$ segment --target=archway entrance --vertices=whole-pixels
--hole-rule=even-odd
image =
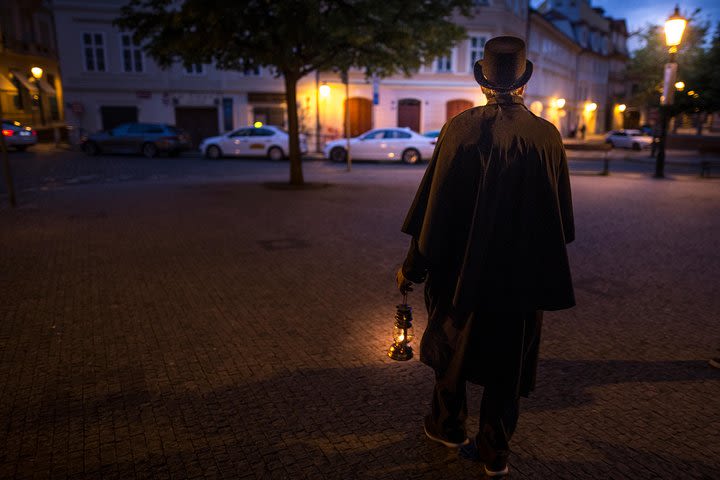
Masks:
[[[460,99],[455,100],[451,100],[446,103],[446,120],[449,120],[460,113],[464,111],[473,107],[473,103],[471,101]]]
[[[350,128],[350,136],[355,137],[371,129],[372,127],[372,101],[368,99],[359,97],[352,97],[348,99],[350,100],[345,102],[345,109],[349,106]],[[343,117],[343,124],[345,124],[345,117]],[[346,127],[342,130],[345,131]]]
[[[398,127],[407,127],[419,133],[420,127],[420,112],[421,104],[420,100],[414,99],[401,99],[398,103]]]

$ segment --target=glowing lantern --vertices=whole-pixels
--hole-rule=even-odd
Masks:
[[[388,355],[392,360],[405,361],[413,358],[413,351],[409,344],[414,339],[414,331],[412,325],[412,308],[407,303],[407,295],[403,295],[403,304],[397,305],[395,317],[395,321],[393,329],[393,342],[388,351]]]

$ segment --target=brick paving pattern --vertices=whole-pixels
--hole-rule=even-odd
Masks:
[[[258,180],[286,178],[286,164],[233,163],[232,172],[201,177],[202,159],[181,159],[191,173],[121,182],[122,169],[87,185],[24,182],[18,209],[0,208],[0,478],[455,479],[483,478],[478,466],[425,439],[421,426],[432,388],[432,372],[416,360],[397,364],[386,357],[395,305],[400,299],[393,282],[394,270],[403,257],[408,239],[398,230],[424,168],[359,164],[350,175],[320,161],[306,166],[307,179],[332,183],[327,189],[283,191],[264,188]],[[720,372],[706,363],[720,349],[720,273],[720,182],[688,175],[658,182],[639,174],[603,176],[573,175],[578,240],[570,248],[578,307],[546,315],[537,392],[521,404],[520,425],[512,443],[511,479],[720,479]],[[418,335],[427,322],[420,292],[411,293]],[[471,387],[469,430],[475,434],[481,388]]]

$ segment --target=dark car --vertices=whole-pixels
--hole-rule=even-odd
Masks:
[[[190,149],[191,144],[189,135],[176,127],[164,124],[138,123],[127,123],[107,131],[103,131],[90,135],[83,139],[82,144],[83,150],[90,155],[96,155],[100,153],[113,153],[142,154],[149,158],[154,157],[161,153],[166,153],[172,156],[177,155],[181,152]]]
[[[16,121],[4,119],[2,121],[2,134],[8,147],[12,147],[19,151],[23,151],[29,147],[37,143],[37,134],[35,130]]]

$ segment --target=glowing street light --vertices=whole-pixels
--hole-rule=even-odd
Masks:
[[[665,30],[666,44],[669,48],[671,54],[677,52],[677,48],[681,42],[683,34],[687,24],[687,20],[683,17],[681,15],[679,11],[679,7],[676,5],[673,13],[665,23]]]
[[[40,110],[41,120],[42,125],[45,125],[46,122],[45,117],[42,99],[41,94],[42,96],[42,88],[38,88],[38,93],[37,97],[39,110]],[[36,66],[30,69],[32,75],[37,83],[41,79],[43,74],[43,68]]]
[[[626,104],[621,104],[617,106],[619,112],[625,112],[627,107]]]
[[[319,93],[322,98],[325,98],[329,97],[330,93],[330,86],[325,82],[323,82],[319,87]]]
[[[593,102],[589,102],[587,103],[586,103],[584,108],[587,113],[589,113],[593,112],[597,110],[597,104]]]
[[[661,125],[656,164],[655,178],[664,178],[665,152],[667,132],[669,117],[668,109],[673,102],[676,84],[677,69],[676,56],[687,22],[685,18],[680,15],[679,8],[677,4],[673,13],[665,23],[665,30],[666,44],[669,48],[669,61],[665,64],[664,73],[663,95],[661,96],[660,119]]]
[[[681,81],[679,81],[674,84],[675,88],[679,91],[683,91],[685,87],[685,83]]]
[[[566,101],[564,98],[558,98],[555,103],[556,107],[560,109],[564,108]]]

